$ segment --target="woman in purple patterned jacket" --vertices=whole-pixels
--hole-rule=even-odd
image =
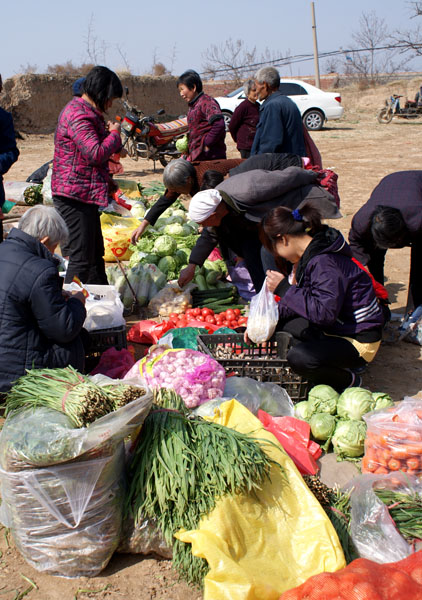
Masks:
[[[189,146],[187,160],[192,161],[203,161],[219,159],[226,159],[225,130],[224,117],[218,103],[215,99],[204,93],[201,79],[198,73],[189,69],[178,78],[177,85],[180,95],[189,105],[187,116],[189,135]]]
[[[106,125],[103,115],[111,108],[113,100],[122,96],[123,90],[120,80],[114,72],[103,66],[96,66],[88,74],[83,84],[81,97],[74,97],[66,106],[60,114],[55,135],[55,147],[52,180],[52,189],[54,205],[64,219],[69,230],[69,240],[67,248],[69,255],[69,262],[65,282],[70,283],[75,275],[85,284],[107,284],[104,261],[104,247],[98,208],[108,205],[110,177],[108,167],[108,161],[111,155],[121,150],[120,125],[109,121]]]

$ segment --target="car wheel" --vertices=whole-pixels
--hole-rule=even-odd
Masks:
[[[232,113],[228,111],[224,110],[222,112],[224,119],[226,131],[228,130],[228,128],[232,115]]]
[[[303,122],[305,126],[308,130],[316,131],[322,129],[325,119],[324,115],[321,111],[316,109],[312,109],[306,113],[303,118]]]

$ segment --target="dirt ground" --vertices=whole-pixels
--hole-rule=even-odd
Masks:
[[[422,119],[411,121],[394,119],[389,125],[379,124],[375,116],[390,92],[403,93],[412,99],[421,84],[417,81],[368,91],[349,90],[342,92],[345,114],[342,120],[329,122],[323,130],[311,134],[322,155],[324,166],[332,168],[338,173],[343,219],[333,224],[347,235],[353,213],[366,201],[381,178],[394,171],[422,168],[421,140],[422,136]],[[162,600],[198,600],[203,596],[185,584],[178,582],[169,562],[129,555],[115,555],[101,576],[91,579],[68,580],[50,577],[38,572],[27,565],[4,534],[0,539],[0,595],[7,600],[20,600],[28,589],[28,600],[83,600],[87,599]],[[422,390],[421,347],[405,343],[393,344],[386,341],[364,377],[364,386],[374,391],[389,392],[395,401]],[[30,135],[19,141],[20,158],[4,178],[10,181],[24,181],[29,174],[53,156],[53,135]],[[403,313],[406,307],[409,264],[409,250],[390,250],[386,263],[387,285],[394,313]],[[123,162],[126,177],[146,183],[161,180],[163,168],[158,165],[154,173],[152,162],[144,160],[136,162],[126,158]],[[231,140],[228,144],[228,157],[239,156]],[[25,577],[37,584],[35,589]]]

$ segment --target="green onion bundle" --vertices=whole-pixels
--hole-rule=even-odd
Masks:
[[[146,393],[143,389],[122,384],[116,385],[100,386],[93,382],[91,378],[76,371],[72,366],[59,369],[34,369],[30,370],[16,381],[6,397],[6,415],[17,409],[47,407],[65,413],[70,419],[76,428],[84,427],[101,417],[111,412]]]
[[[422,539],[422,496],[416,492],[407,493],[396,491],[389,489],[380,489],[374,488],[374,492],[379,499],[387,506],[389,513],[401,535],[410,543]]]
[[[208,570],[208,566],[205,560],[193,556],[189,545],[174,539],[174,533],[183,528],[189,530],[197,528],[201,517],[208,514],[215,506],[217,500],[225,494],[255,493],[260,490],[273,462],[253,438],[226,427],[190,416],[182,400],[174,391],[161,389],[155,396],[153,408],[145,422],[138,439],[130,471],[131,486],[128,497],[127,512],[132,511],[135,517],[135,525],[141,523],[145,517],[155,519],[167,544],[173,548],[173,564],[180,575],[190,583],[200,585]]]

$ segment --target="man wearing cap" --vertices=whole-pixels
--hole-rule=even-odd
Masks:
[[[230,177],[221,183],[214,189],[201,191],[194,195],[189,205],[189,218],[202,225],[203,230],[191,253],[188,266],[180,272],[179,285],[183,286],[193,279],[196,266],[201,266],[214,248],[219,244],[222,251],[229,249],[238,256],[243,258],[256,290],[261,288],[265,278],[265,273],[261,257],[262,245],[259,238],[259,224],[264,215],[275,206],[284,206],[294,209],[306,203],[313,203],[319,210],[323,218],[337,218],[341,217],[333,197],[325,189],[316,184],[317,173],[293,166],[280,171],[255,170]]]

